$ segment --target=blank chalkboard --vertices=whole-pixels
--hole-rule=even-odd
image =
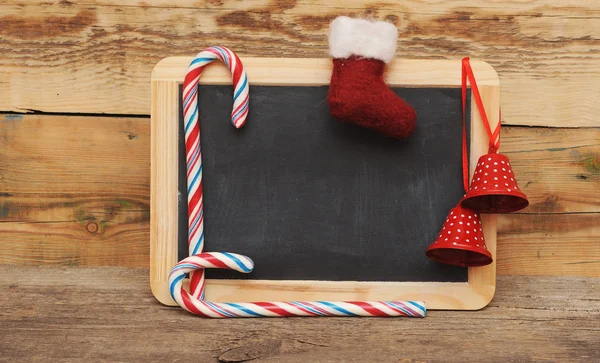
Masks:
[[[205,251],[224,251],[242,253],[255,261],[255,270],[248,275],[226,270],[207,270],[207,278],[290,280],[371,281],[467,281],[467,269],[445,265],[429,260],[424,254],[425,248],[433,242],[448,212],[463,195],[461,161],[462,129],[460,89],[394,88],[395,92],[414,107],[418,115],[418,125],[414,134],[406,140],[391,139],[353,125],[337,122],[330,114],[326,100],[328,86],[308,87],[257,86],[251,87],[250,112],[246,126],[236,130],[228,121],[232,103],[232,86],[199,86],[199,101],[203,171]],[[179,259],[187,258],[187,196],[183,116],[180,111],[179,150],[179,227]]]
[[[464,194],[461,175],[461,60],[395,60],[387,65],[386,80],[395,92],[409,102],[418,112],[417,129],[407,140],[390,139],[368,130],[339,122],[330,115],[326,99],[333,65],[330,59],[257,58],[242,57],[250,85],[250,115],[243,129],[234,129],[229,120],[232,103],[231,76],[227,68],[214,62],[202,71],[199,90],[199,108],[203,170],[205,241],[204,251],[233,252],[249,256],[255,263],[254,271],[247,275],[230,271],[207,269],[205,299],[216,302],[338,300],[424,300],[428,309],[479,309],[491,302],[495,289],[495,263],[483,267],[460,268],[437,263],[426,258],[425,249],[433,242],[449,211]],[[168,283],[170,270],[187,255],[187,205],[181,100],[181,84],[191,57],[168,57],[157,63],[152,74],[152,114],[150,257],[150,282],[154,296],[164,304],[173,305]],[[499,122],[499,78],[494,69],[485,62],[471,61],[492,128]],[[488,140],[478,111],[468,103],[469,166],[471,172],[479,157],[487,152]],[[488,249],[494,257],[496,249],[496,220],[494,215],[481,215],[482,225]]]

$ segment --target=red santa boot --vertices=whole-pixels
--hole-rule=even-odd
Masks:
[[[391,61],[395,55],[398,31],[392,23],[351,18],[342,16],[337,18],[330,24],[329,37],[330,53],[333,58],[333,71],[328,96],[328,102],[331,114],[341,122],[348,122],[373,129],[387,136],[397,138],[405,138],[413,133],[416,122],[416,114],[413,108],[389,89],[383,78],[385,65]]]

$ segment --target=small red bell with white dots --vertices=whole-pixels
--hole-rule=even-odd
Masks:
[[[472,209],[481,213],[508,213],[520,210],[528,206],[529,203],[526,196],[519,188],[508,158],[504,155],[496,153],[490,153],[480,157],[471,183],[470,188],[461,201],[461,206]]]
[[[467,208],[464,208],[459,205],[451,210],[435,242],[430,245],[426,252],[426,256],[435,261],[447,264],[465,267],[474,267],[487,265],[493,262],[492,256],[486,246],[479,214]]]

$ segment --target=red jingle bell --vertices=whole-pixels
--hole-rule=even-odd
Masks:
[[[437,238],[426,250],[426,256],[435,261],[442,263],[464,267],[475,267],[488,265],[493,262],[493,258],[486,246],[479,214],[475,211],[465,207],[460,203],[451,210]],[[469,58],[463,59],[462,100],[463,121],[462,156],[463,185],[465,192],[469,189],[466,120],[466,88],[467,79],[470,69]],[[477,105],[483,116],[483,105],[473,77],[472,78],[473,89]],[[496,140],[497,135],[492,134],[487,124],[489,140]],[[491,150],[495,144],[490,141]],[[499,127],[495,133],[499,135]],[[489,172],[484,170],[482,175]],[[494,160],[487,160],[493,164]],[[488,184],[489,180],[482,183]],[[481,173],[477,171],[476,176]],[[483,169],[488,169],[483,165]],[[493,181],[494,176],[490,176]]]
[[[510,213],[527,207],[529,203],[526,196],[519,188],[508,158],[504,155],[495,153],[480,156],[469,190],[463,198],[460,203],[462,207],[469,208],[482,213]]]
[[[426,252],[426,256],[435,261],[442,263],[464,267],[474,267],[487,265],[493,262],[492,254],[487,250],[485,242],[479,214],[469,209],[458,206],[451,210],[435,242],[430,245]]]

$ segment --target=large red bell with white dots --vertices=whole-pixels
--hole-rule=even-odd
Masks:
[[[469,190],[460,202],[461,206],[482,213],[508,213],[520,210],[528,206],[529,203],[526,196],[520,189],[508,158],[504,155],[496,153],[490,153],[480,157],[478,162],[476,168]]]
[[[435,241],[429,247],[426,252],[426,256],[435,261],[447,264],[465,267],[474,267],[487,265],[493,262],[492,256],[486,246],[479,214],[467,208],[464,208],[459,205],[451,210],[446,220]]]

